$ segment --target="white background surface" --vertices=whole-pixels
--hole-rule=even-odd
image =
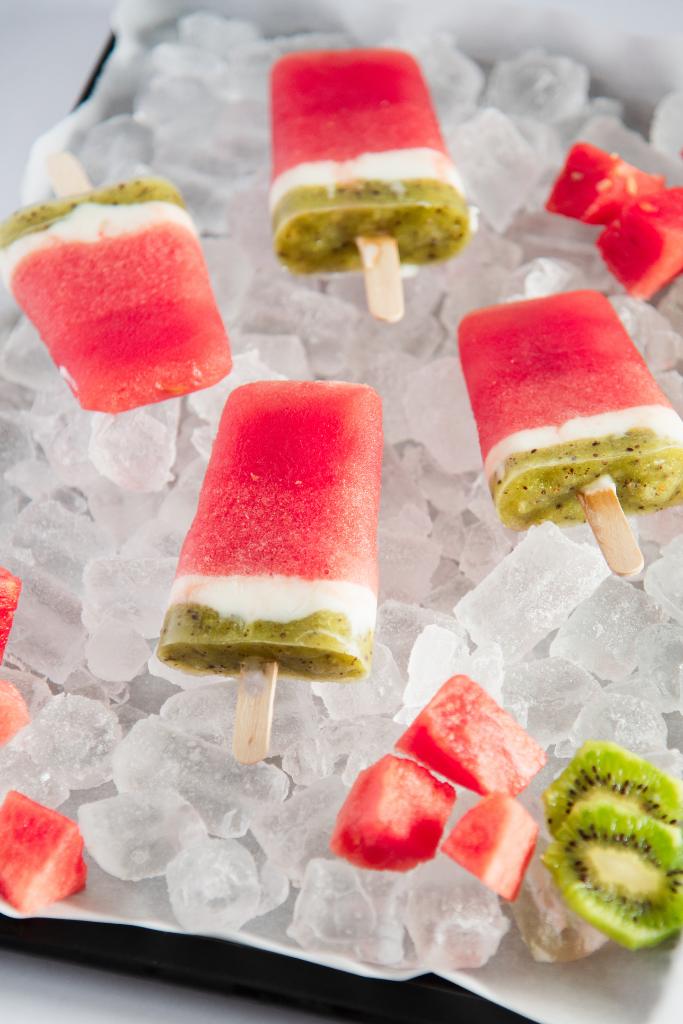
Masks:
[[[0,218],[18,205],[20,177],[32,140],[71,109],[106,39],[112,0],[0,0]],[[0,952],[1,1024],[120,1024],[131,1021],[155,1024],[211,1024],[228,1020],[237,1024],[290,1024],[323,1019],[292,1011],[93,970],[72,967],[22,955]],[[679,0],[574,0],[566,5],[594,15],[602,33],[626,21],[634,31],[683,30],[683,3]],[[538,6],[552,6],[545,0],[534,0]]]

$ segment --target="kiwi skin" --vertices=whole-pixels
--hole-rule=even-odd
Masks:
[[[589,805],[579,806],[566,818],[542,858],[570,908],[615,941],[632,950],[656,945],[680,930],[683,925],[683,835],[679,829],[638,813],[622,803],[619,797],[596,797]]]
[[[547,824],[552,835],[556,836],[564,821],[573,811],[608,794],[633,810],[672,826],[683,825],[683,783],[661,771],[653,765],[615,743],[603,741],[588,741],[581,747],[568,766],[543,794]]]

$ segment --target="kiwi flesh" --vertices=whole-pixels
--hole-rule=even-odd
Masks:
[[[602,741],[588,741],[579,750],[568,766],[543,794],[547,823],[551,834],[556,836],[567,816],[576,810],[590,805],[608,795],[635,813],[647,815],[667,825],[678,826],[683,825],[683,783],[658,769],[652,764],[614,743]]]
[[[577,806],[564,820],[557,830],[556,837],[544,853],[543,862],[550,871],[567,904],[592,925],[629,949],[654,946],[683,927],[683,834],[680,829],[641,813],[617,796],[595,794],[589,804]]]

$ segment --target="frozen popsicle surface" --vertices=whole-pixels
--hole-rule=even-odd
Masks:
[[[516,530],[546,520],[569,524],[585,519],[578,493],[605,475],[612,478],[625,513],[651,512],[683,501],[683,423],[660,389],[606,298],[599,293],[587,290],[486,308],[469,314],[460,324],[459,337],[461,360],[478,429],[487,478],[501,520]]]
[[[329,382],[268,382],[246,384],[231,393],[225,408],[199,500],[197,513],[183,547],[159,646],[160,659],[193,672],[234,673],[249,659],[278,662],[280,674],[321,679],[342,680],[363,677],[369,669],[376,612],[377,574],[376,540],[382,451],[381,402],[375,390],[363,385]]]
[[[23,208],[0,225],[0,269],[8,288],[38,330],[59,370],[84,408],[115,413],[207,387],[224,377],[231,368],[230,347],[213,294],[196,230],[176,188],[164,179],[143,178]]]
[[[397,240],[401,262],[418,265],[451,257],[468,241],[471,223],[459,179],[446,151],[429,93],[418,64],[408,53],[391,50],[313,51],[288,55],[274,65],[271,83],[273,150],[273,175],[270,197],[276,255],[292,270],[299,273],[361,269],[356,239],[360,236],[391,236]]]

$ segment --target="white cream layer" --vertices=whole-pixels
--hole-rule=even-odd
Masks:
[[[495,476],[499,479],[504,475],[505,462],[510,456],[573,441],[584,440],[623,434],[630,430],[645,429],[651,430],[656,434],[683,444],[683,421],[673,408],[660,405],[647,405],[582,417],[577,417],[557,426],[550,425],[516,432],[506,437],[492,447],[485,460],[485,471],[488,481]]]
[[[173,584],[170,600],[170,605],[190,603],[206,606],[225,618],[238,618],[250,623],[260,620],[286,623],[299,620],[322,611],[343,614],[349,620],[352,632],[355,636],[362,636],[376,627],[377,595],[368,587],[340,580],[309,580],[281,575],[259,576],[213,576],[192,574],[178,577]]]
[[[102,203],[82,203],[47,227],[22,236],[0,251],[0,272],[7,287],[10,288],[11,278],[18,263],[31,253],[67,242],[95,243],[104,238],[111,238],[163,223],[171,223],[184,227],[194,235],[197,233],[191,218],[185,209],[172,202],[154,200],[145,202],[115,205]]]
[[[440,151],[425,147],[365,153],[346,161],[327,160],[301,163],[281,173],[272,183],[270,190],[270,207],[271,213],[286,193],[298,187],[321,187],[329,189],[330,193],[338,186],[360,181],[381,181],[395,184],[399,197],[401,182],[417,179],[437,180],[451,185],[464,195],[463,183],[450,158]]]

